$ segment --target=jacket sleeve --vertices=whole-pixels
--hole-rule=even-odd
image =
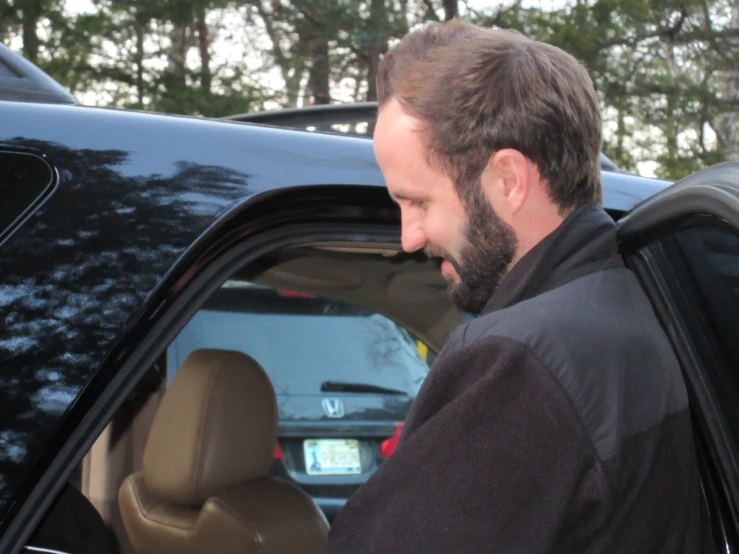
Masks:
[[[493,337],[440,357],[423,386],[407,420],[405,433],[393,457],[354,495],[337,517],[329,538],[330,554],[374,552],[475,553],[489,552],[536,553],[571,552],[597,530],[610,507],[610,491],[601,464],[582,423],[559,383],[525,345],[510,339]]]

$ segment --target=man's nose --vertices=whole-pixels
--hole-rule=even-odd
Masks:
[[[422,227],[415,222],[408,221],[405,217],[402,222],[401,244],[404,251],[409,252],[414,252],[425,247],[428,241]]]

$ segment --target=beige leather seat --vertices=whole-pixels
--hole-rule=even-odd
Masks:
[[[126,529],[132,543],[140,554],[251,553],[267,554],[322,553],[326,551],[328,523],[309,496],[293,485],[268,476],[276,442],[277,414],[275,394],[269,379],[257,362],[240,352],[204,349],[189,355],[178,370],[157,411],[144,452],[142,471],[127,478],[119,491],[119,504]]]

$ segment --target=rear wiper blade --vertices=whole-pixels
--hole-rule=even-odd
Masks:
[[[326,381],[321,384],[321,392],[345,392],[368,393],[373,393],[399,395],[408,395],[405,391],[369,384],[348,382],[330,381]]]

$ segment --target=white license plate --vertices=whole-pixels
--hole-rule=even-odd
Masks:
[[[358,441],[349,439],[310,439],[304,441],[304,451],[306,472],[311,475],[336,475],[357,474],[361,473],[361,467]]]

